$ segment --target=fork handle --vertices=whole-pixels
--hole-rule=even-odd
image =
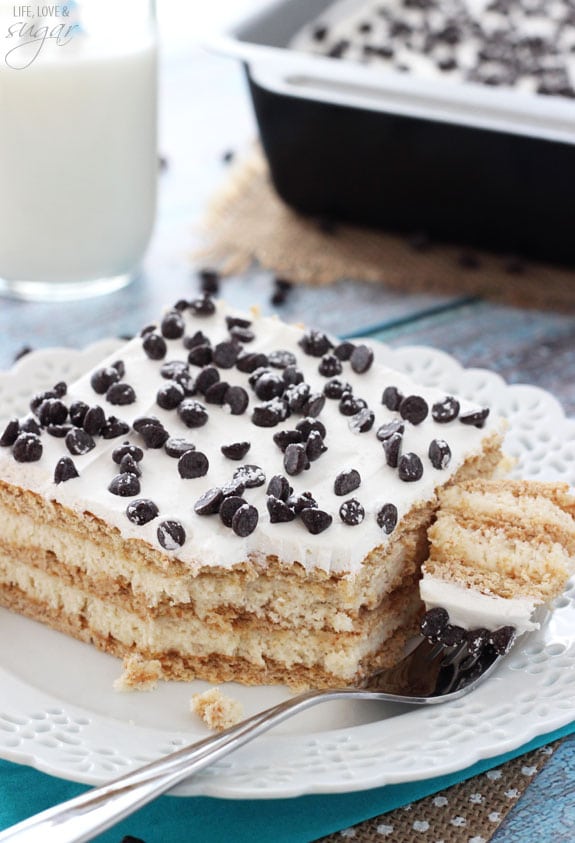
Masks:
[[[185,779],[265,732],[289,717],[322,701],[354,696],[354,688],[336,690],[312,691],[301,694],[251,717],[217,735],[210,737],[162,758],[117,779],[33,816],[0,833],[0,843],[39,843],[83,843],[109,828],[158,796],[171,789]]]

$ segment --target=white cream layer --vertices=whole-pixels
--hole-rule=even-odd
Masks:
[[[209,422],[202,428],[188,430],[175,411],[163,411],[155,402],[158,388],[169,383],[158,374],[163,362],[188,357],[181,340],[167,340],[168,352],[164,361],[148,360],[138,336],[97,367],[122,359],[126,365],[125,381],[134,387],[138,401],[127,407],[114,407],[91,389],[90,373],[69,387],[66,404],[75,399],[102,406],[107,415],[115,415],[130,423],[141,415],[157,415],[172,436],[186,438],[209,457],[209,474],[198,479],[180,479],[176,460],[167,456],[163,450],[146,449],[138,433],[106,441],[96,436],[97,447],[84,456],[72,457],[81,477],[57,485],[53,483],[54,467],[59,457],[70,456],[63,441],[43,433],[44,454],[38,463],[16,463],[9,448],[0,448],[0,478],[58,501],[80,514],[87,510],[119,529],[124,538],[141,538],[160,550],[156,533],[159,520],[178,519],[186,529],[187,541],[174,555],[194,569],[207,565],[230,567],[251,555],[275,555],[282,560],[334,572],[357,572],[369,551],[387,542],[389,537],[377,526],[376,515],[385,502],[396,504],[400,519],[417,504],[432,501],[436,487],[443,484],[471,457],[481,453],[484,441],[501,427],[501,420],[490,416],[483,430],[462,424],[458,419],[447,424],[437,424],[431,416],[431,405],[446,396],[440,390],[420,387],[403,374],[375,363],[365,375],[355,374],[347,361],[339,378],[352,384],[354,395],[365,399],[377,418],[371,431],[360,435],[349,431],[349,418],[339,413],[337,400],[327,400],[320,417],[327,429],[327,451],[305,472],[289,479],[296,492],[311,491],[321,508],[333,515],[333,525],[320,535],[311,535],[299,519],[290,523],[271,524],[266,506],[267,481],[275,474],[284,474],[283,455],[271,437],[280,429],[293,429],[302,416],[295,414],[274,428],[259,428],[251,422],[252,407],[260,402],[248,383],[248,376],[233,368],[220,370],[220,379],[246,387],[251,400],[246,414],[232,417],[226,409],[208,403]],[[207,489],[227,483],[237,468],[244,463],[259,465],[266,472],[266,484],[246,491],[244,498],[259,509],[259,524],[250,536],[242,540],[222,524],[218,516],[198,516],[193,509],[194,503]],[[406,421],[402,453],[416,452],[424,463],[423,479],[412,483],[400,481],[397,470],[386,465],[384,450],[374,434],[379,426],[400,416],[380,403],[384,387],[394,385],[405,395],[418,394],[428,401],[430,413],[424,422],[416,426]],[[113,495],[107,488],[118,469],[111,456],[113,449],[128,439],[145,449],[139,498],[151,498],[159,507],[160,517],[144,526],[133,525],[124,514],[130,499]],[[322,392],[327,379],[317,372],[320,359],[306,355],[298,345],[304,331],[273,318],[250,315],[256,339],[245,347],[250,352],[284,349],[292,351],[313,392]],[[214,316],[201,318],[185,312],[187,335],[203,330],[214,344],[228,338],[225,314],[239,315],[220,303]],[[343,469],[358,469],[363,482],[356,491],[341,498],[334,494],[334,479]],[[366,509],[365,521],[359,526],[347,526],[340,520],[339,509],[344,500],[356,497]],[[446,439],[453,453],[449,466],[442,470],[433,468],[427,454],[432,439]],[[220,453],[220,445],[246,440],[251,442],[251,449],[241,462],[229,460]],[[461,399],[462,413],[478,407]],[[200,370],[192,365],[191,372],[195,376]]]

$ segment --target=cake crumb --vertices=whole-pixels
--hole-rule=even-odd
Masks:
[[[240,702],[223,694],[217,686],[202,693],[194,694],[190,703],[191,711],[199,716],[209,728],[215,731],[222,731],[238,723],[243,718],[243,707]]]
[[[162,675],[162,669],[160,660],[146,660],[139,654],[132,654],[123,659],[123,670],[121,675],[114,682],[114,689],[121,692],[140,691],[150,691],[156,688],[158,681]]]

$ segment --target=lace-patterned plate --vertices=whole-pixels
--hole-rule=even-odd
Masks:
[[[416,709],[373,703],[329,703],[301,715],[190,780],[175,791],[179,795],[205,795],[227,798],[279,798],[304,794],[343,792],[437,776],[460,770],[478,761],[516,748],[533,738],[571,722],[575,711],[575,590],[573,586],[556,603],[556,609],[544,628],[523,638],[495,675],[468,697],[445,706]],[[188,708],[191,695],[208,687],[207,683],[164,683],[151,693],[116,694],[111,685],[120,672],[119,662],[93,648],[5,610],[0,610],[0,756],[78,782],[101,783],[208,734]],[[510,420],[505,450],[516,459],[515,475],[575,483],[575,420],[566,419],[559,403],[542,389],[521,385],[508,386],[494,373],[478,369],[464,370],[448,355],[429,348],[409,347],[393,350],[370,341],[385,363],[408,373],[417,381],[485,403]],[[117,340],[107,340],[80,352],[60,349],[32,352],[9,372],[0,374],[0,417],[25,413],[30,393],[61,380],[72,380],[119,345]],[[247,688],[230,683],[224,690],[242,702],[247,716],[286,697],[284,688]]]

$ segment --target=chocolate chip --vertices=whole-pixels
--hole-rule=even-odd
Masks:
[[[286,502],[279,498],[272,495],[268,495],[266,503],[270,519],[270,523],[286,523],[292,521],[296,518],[296,514],[294,510],[289,507]]]
[[[228,528],[232,527],[233,518],[238,509],[246,503],[245,499],[240,496],[232,496],[228,497],[222,501],[219,511],[221,521]]]
[[[318,368],[319,374],[325,377],[334,377],[342,372],[342,363],[335,354],[328,354],[323,356]]]
[[[373,426],[375,419],[375,415],[373,411],[368,408],[364,408],[349,418],[348,426],[352,433],[358,434],[368,432]]]
[[[483,428],[490,411],[488,407],[475,412],[470,412],[460,415],[459,419],[462,424],[473,426],[477,428]]]
[[[515,628],[511,626],[505,626],[492,631],[489,637],[489,642],[495,651],[497,655],[505,655],[510,649],[514,641],[516,634]]]
[[[113,405],[123,406],[133,404],[136,400],[136,395],[132,386],[124,382],[118,382],[110,386],[106,393],[106,400]]]
[[[251,442],[243,441],[241,442],[234,443],[227,445],[222,445],[220,450],[225,457],[232,460],[241,460],[248,452],[251,446]]]
[[[173,360],[163,363],[160,369],[160,374],[164,379],[171,380],[178,380],[185,375],[189,375],[189,368],[187,362],[180,360]]]
[[[349,361],[354,350],[355,350],[355,345],[351,342],[347,341],[343,341],[335,347],[334,352],[335,356],[342,362]]]
[[[129,520],[139,526],[143,526],[156,518],[159,514],[159,510],[156,504],[150,499],[141,498],[132,501],[127,505],[126,514]]]
[[[332,523],[333,519],[331,515],[321,510],[313,508],[307,508],[300,513],[300,517],[309,533],[316,535],[321,533],[327,529]]]
[[[300,431],[306,440],[314,430],[319,433],[322,439],[324,439],[326,435],[326,428],[324,424],[317,419],[310,417],[306,417],[298,422],[296,425],[296,430]]]
[[[466,635],[465,631],[462,627],[454,625],[448,623],[437,636],[437,641],[447,647],[452,647],[457,646],[465,641]]]
[[[320,393],[314,393],[309,396],[302,408],[302,412],[307,416],[316,418],[321,412],[325,405],[326,399],[324,395]]]
[[[226,324],[228,331],[231,331],[234,327],[238,327],[243,329],[247,329],[251,327],[252,321],[242,317],[227,315],[225,318]]]
[[[212,357],[213,363],[220,368],[227,369],[232,368],[235,364],[239,354],[240,348],[237,344],[228,341],[224,341],[219,343],[214,347]]]
[[[460,410],[460,405],[458,400],[454,396],[449,396],[441,401],[434,403],[432,407],[432,418],[438,423],[447,423],[457,418]]]
[[[142,328],[140,332],[140,337],[144,338],[146,336],[150,333],[154,332],[157,328],[157,324],[149,324]]]
[[[143,459],[144,454],[143,450],[136,445],[126,442],[121,445],[116,447],[112,452],[112,459],[116,464],[120,464],[125,456],[128,455],[137,463]]]
[[[397,468],[399,461],[403,439],[403,436],[399,433],[394,433],[384,440],[383,441],[383,447],[385,454],[386,464],[392,468]]]
[[[218,295],[220,284],[220,273],[216,270],[212,268],[203,268],[198,271],[198,276],[202,292],[209,295]]]
[[[207,295],[190,302],[190,308],[195,316],[204,317],[208,317],[214,314],[216,310],[215,302]]]
[[[234,480],[242,482],[246,488],[256,488],[265,484],[266,476],[262,468],[256,465],[246,464],[236,469],[233,475]]]
[[[41,434],[41,428],[38,422],[31,415],[19,421],[20,431],[22,433],[30,433],[34,434],[38,436]]]
[[[54,483],[59,484],[80,476],[71,458],[69,457],[63,457],[57,461],[54,473]]]
[[[10,447],[15,443],[20,431],[20,426],[17,418],[12,418],[7,424],[0,438],[0,447]]]
[[[168,456],[179,459],[184,453],[191,450],[195,450],[195,445],[187,440],[182,438],[170,437],[164,442],[164,450]]]
[[[159,389],[156,396],[156,402],[162,409],[169,410],[175,409],[185,397],[185,389],[176,381],[169,383]]]
[[[234,342],[241,343],[245,344],[251,342],[255,339],[255,333],[251,329],[238,326],[233,326],[230,331],[230,334]]]
[[[369,346],[363,345],[358,345],[353,351],[350,358],[350,363],[352,370],[358,374],[363,374],[371,368],[374,360],[374,352]]]
[[[306,442],[305,447],[306,456],[310,462],[317,460],[321,455],[327,451],[327,447],[323,444],[323,438],[319,432],[314,430],[309,435]]]
[[[298,342],[298,344],[306,354],[315,357],[322,357],[326,354],[333,348],[333,344],[325,334],[319,331],[312,330],[305,333]]]
[[[79,428],[75,428],[68,433],[65,438],[65,444],[69,451],[73,455],[85,455],[95,447],[96,443],[90,434]]]
[[[233,532],[240,537],[246,537],[254,531],[257,525],[259,517],[258,510],[253,506],[248,504],[244,504],[238,508],[233,517],[231,525]]]
[[[56,438],[65,438],[68,432],[73,429],[73,425],[69,424],[62,425],[48,425],[45,429],[48,434]]]
[[[295,366],[287,366],[282,372],[282,378],[286,386],[293,386],[298,385],[304,381],[304,376],[302,371]]]
[[[13,363],[17,362],[30,353],[33,349],[33,347],[28,345],[23,345],[16,353],[13,358]]]
[[[309,460],[306,451],[306,447],[302,444],[289,444],[286,449],[284,455],[283,463],[286,473],[292,476],[298,475],[309,467]]]
[[[63,380],[54,385],[53,390],[58,398],[64,397],[67,393],[67,385]]]
[[[236,368],[243,373],[251,374],[259,368],[265,368],[268,364],[268,357],[262,353],[253,353],[241,352],[238,356],[236,362]]]
[[[286,417],[285,406],[278,398],[273,400],[254,407],[251,418],[253,424],[260,427],[271,427],[275,426]]]
[[[379,427],[376,433],[377,439],[382,442],[385,441],[395,434],[403,434],[406,426],[398,420],[394,420]]]
[[[402,418],[414,425],[417,425],[424,421],[428,414],[429,410],[428,404],[421,396],[415,395],[411,395],[403,398],[399,406],[399,411]]]
[[[58,398],[54,390],[48,390],[43,392],[35,394],[31,400],[29,406],[31,411],[35,414],[37,414],[39,408],[43,402],[49,399]]]
[[[167,520],[160,523],[157,529],[157,536],[159,544],[166,550],[173,551],[183,546],[186,540],[186,533],[184,528],[180,522],[173,520]]]
[[[289,409],[296,413],[303,412],[311,393],[310,387],[307,383],[302,382],[289,386],[285,391],[283,397],[288,403]]]
[[[69,413],[70,419],[73,424],[78,427],[82,427],[84,422],[85,416],[88,411],[89,407],[85,402],[78,400],[70,404]]]
[[[334,482],[334,493],[338,496],[344,496],[356,490],[361,484],[361,477],[358,471],[354,469],[346,470],[337,475]]]
[[[107,440],[119,437],[128,433],[130,429],[130,425],[115,416],[111,415],[107,419],[100,433],[103,439]]]
[[[154,416],[142,417],[135,420],[133,424],[134,429],[142,436],[147,447],[153,449],[158,449],[162,447],[169,438],[169,434],[165,429],[160,421]]]
[[[286,477],[282,475],[275,475],[271,478],[266,491],[267,495],[277,498],[285,502],[291,493],[292,489]]]
[[[361,524],[365,517],[365,509],[356,498],[352,498],[342,504],[339,510],[339,514],[342,521],[349,526],[355,526]]]
[[[230,408],[231,415],[241,415],[246,411],[249,404],[249,396],[246,390],[240,386],[230,386],[226,391],[224,398],[224,404]]]
[[[266,367],[259,367],[253,371],[248,378],[248,382],[251,387],[255,389],[256,386],[259,379],[265,375],[270,373],[270,369]]]
[[[440,470],[447,468],[451,460],[451,450],[448,444],[445,440],[434,439],[430,444],[428,452],[428,455],[433,467]]]
[[[389,386],[384,389],[382,397],[382,402],[389,410],[394,411],[398,410],[403,399],[402,393],[394,386]]]
[[[185,349],[190,350],[198,346],[206,346],[211,347],[211,342],[208,336],[199,330],[192,335],[184,336],[182,343]]]
[[[310,491],[302,493],[291,493],[286,502],[289,508],[293,510],[296,515],[298,515],[306,509],[311,508],[317,508],[317,504]]]
[[[111,385],[121,380],[121,376],[117,369],[113,366],[97,369],[92,375],[90,381],[93,390],[98,394],[105,394]]]
[[[189,352],[187,359],[189,364],[200,367],[208,366],[213,361],[213,354],[212,347],[207,344],[200,344],[193,347]]]
[[[138,477],[130,473],[116,474],[108,486],[108,489],[112,494],[123,497],[131,497],[140,494],[140,483]]]
[[[350,384],[335,378],[325,384],[323,392],[327,399],[341,399],[344,393],[351,393],[352,389]]]
[[[263,372],[256,382],[254,389],[257,396],[260,400],[266,401],[283,394],[285,387],[285,383],[280,375],[275,374],[271,372]]]
[[[135,461],[131,455],[127,452],[122,459],[119,465],[120,469],[120,473],[129,473],[134,475],[140,477],[142,473],[137,461]]]
[[[186,398],[178,405],[177,412],[180,418],[188,428],[198,428],[204,426],[208,420],[208,414],[204,405],[192,398]]]
[[[176,310],[167,313],[163,318],[160,326],[162,335],[167,339],[179,339],[184,335],[185,327],[185,323],[181,313]]]
[[[225,498],[233,496],[242,496],[246,489],[246,484],[239,478],[232,478],[231,480],[224,484],[221,488],[224,499]]]
[[[304,436],[302,432],[297,430],[283,430],[273,434],[273,441],[284,453],[289,444],[296,444],[304,442]]]
[[[209,469],[209,461],[205,454],[196,450],[188,450],[179,458],[177,466],[180,477],[184,479],[192,479],[205,476]]]
[[[421,460],[416,454],[410,452],[401,456],[398,465],[398,474],[400,479],[405,482],[414,482],[420,480],[423,474],[423,466]]]
[[[449,616],[447,611],[441,607],[434,607],[426,612],[421,621],[420,626],[421,634],[433,642],[437,641],[439,636],[449,623]]]
[[[220,381],[211,385],[205,392],[205,399],[207,403],[215,404],[221,406],[223,406],[226,394],[230,387],[228,382]]]
[[[312,31],[311,36],[315,41],[320,42],[325,41],[329,32],[327,25],[323,24],[318,24],[314,26]]]
[[[467,651],[470,657],[476,658],[480,656],[482,652],[489,643],[490,635],[489,631],[485,628],[479,628],[468,630],[466,634]]]
[[[268,364],[274,368],[283,369],[287,368],[289,366],[295,366],[297,363],[297,358],[290,350],[278,349],[271,352],[268,356]]]
[[[85,432],[91,436],[100,435],[106,421],[105,411],[98,405],[96,405],[88,408],[84,415],[82,426]]]
[[[207,515],[211,515],[219,512],[222,503],[224,499],[222,489],[218,487],[214,487],[203,493],[194,505],[194,510],[197,514],[202,516]]]
[[[366,402],[360,398],[356,398],[350,393],[345,393],[343,394],[338,406],[340,413],[345,416],[353,416],[361,410],[366,408],[367,406]]]
[[[68,416],[68,410],[63,402],[56,398],[51,398],[42,402],[38,409],[38,417],[41,425],[46,426],[51,424],[56,425],[60,425],[64,423]]]
[[[398,518],[398,511],[396,506],[392,503],[386,503],[381,508],[378,513],[376,518],[378,526],[388,535],[392,533],[397,524]]]
[[[213,366],[209,366],[202,369],[202,370],[197,377],[195,382],[195,386],[198,392],[205,394],[209,388],[220,380],[220,375],[218,369]]]

